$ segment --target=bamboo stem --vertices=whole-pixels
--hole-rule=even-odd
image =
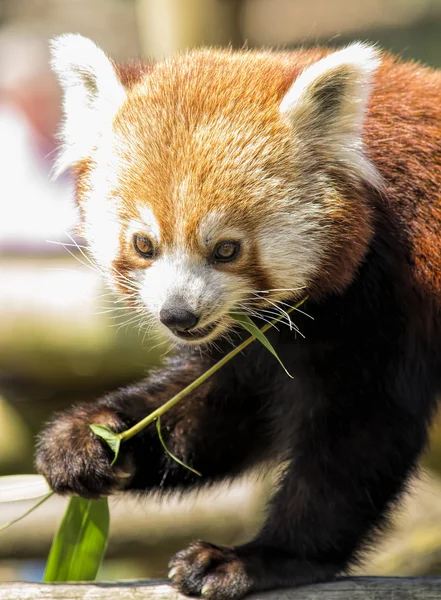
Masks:
[[[203,383],[236,355],[241,352],[251,343],[257,339],[252,335],[231,351],[214,365],[163,405],[148,415],[143,419],[127,430],[119,434],[120,441],[125,441],[131,438],[137,434],[150,424],[169,410],[189,394]],[[265,325],[261,328],[261,332],[264,333],[289,313],[299,307],[307,299],[305,298],[299,302],[271,322]]]

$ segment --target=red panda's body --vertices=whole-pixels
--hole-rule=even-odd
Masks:
[[[384,195],[380,196],[380,201],[396,223],[397,228],[401,233],[401,242],[407,246],[416,286],[441,306],[441,160],[441,105],[439,101],[441,86],[441,72],[428,69],[418,64],[402,63],[390,58],[379,71],[365,125],[365,142],[369,154],[385,182]]]
[[[244,310],[262,323],[295,299],[308,294],[306,310],[315,320],[300,315],[296,320],[305,340],[286,327],[270,335],[293,380],[256,344],[164,417],[163,429],[169,449],[203,473],[202,485],[236,475],[255,465],[286,461],[287,466],[261,532],[251,543],[235,548],[219,548],[199,541],[175,557],[170,576],[181,591],[211,599],[238,598],[251,590],[324,580],[346,571],[374,530],[380,527],[422,452],[441,387],[441,74],[415,64],[401,63],[359,44],[335,53],[320,49],[280,54],[200,50],[153,66],[114,67],[90,42],[70,37],[56,45],[54,63],[66,90],[66,121],[60,166],[72,166],[77,174],[77,196],[83,219],[82,230],[106,278],[138,309],[146,310],[168,328],[173,339],[195,345],[216,339],[217,345],[206,354],[182,350],[170,364],[146,381],[57,417],[40,438],[36,465],[57,492],[96,496],[122,486],[134,490],[164,489],[200,485],[198,480],[165,457],[154,431],[147,430],[126,446],[120,469],[112,467],[105,449],[87,427],[93,421],[122,431],[206,370],[229,347],[222,335],[232,327],[228,309]],[[81,124],[92,131],[80,135]]]

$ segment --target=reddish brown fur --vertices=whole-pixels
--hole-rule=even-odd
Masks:
[[[140,71],[140,80],[116,119],[115,128],[122,141],[120,149],[124,170],[117,193],[124,199],[124,218],[136,217],[139,202],[152,203],[160,225],[163,244],[170,246],[175,242],[176,212],[170,208],[175,202],[176,187],[182,182],[186,183],[181,208],[186,217],[185,241],[193,251],[201,251],[196,234],[201,220],[212,209],[229,210],[229,225],[238,225],[252,239],[258,224],[271,216],[271,205],[261,199],[265,197],[261,173],[244,167],[241,152],[247,157],[247,144],[255,144],[255,154],[266,157],[263,163],[267,176],[285,180],[289,169],[286,163],[290,150],[288,126],[281,121],[278,109],[281,99],[298,73],[308,64],[320,57],[323,51],[298,56],[294,68],[291,55],[213,53],[201,52],[158,65],[147,80]],[[323,290],[329,288],[338,289],[347,284],[368,243],[370,234],[367,210],[361,200],[357,201],[358,211],[352,209],[354,191],[348,192],[347,186],[343,183],[329,190],[328,210],[333,214],[332,223],[335,240],[333,247],[339,258],[336,262],[332,253],[315,289]],[[252,284],[256,290],[272,287],[270,273],[261,268],[256,247],[251,261],[229,267],[243,274],[254,274]],[[117,269],[129,270],[136,262],[132,252],[123,247]],[[345,241],[351,231],[350,248]],[[201,135],[195,135],[195,127],[201,128]]]
[[[194,122],[208,126],[221,107],[225,119],[230,120],[243,137],[244,144],[251,140],[257,141],[256,152],[267,152],[267,169],[276,176],[285,178],[286,133],[278,115],[278,105],[292,82],[305,67],[329,53],[325,48],[277,54],[273,53],[200,51],[183,55],[157,65],[134,63],[119,68],[119,75],[130,89],[129,98],[115,120],[115,131],[128,140],[121,157],[127,166],[118,191],[124,199],[124,218],[137,215],[137,202],[152,200],[165,243],[172,244],[176,219],[170,208],[175,183],[188,176],[187,197],[183,207],[187,217],[187,240],[196,247],[195,231],[207,208],[235,206],[230,218],[251,232],[262,217],[253,190],[250,175],[237,166],[217,172],[217,164],[228,165],[235,138],[229,139],[223,129],[214,130],[197,145],[192,137]],[[386,182],[382,201],[393,208],[397,227],[406,239],[417,285],[431,294],[441,297],[441,245],[439,241],[441,226],[441,74],[415,63],[402,63],[392,56],[384,55],[376,77],[365,125],[364,140],[367,152]],[[326,276],[337,289],[350,279],[369,239],[369,215],[361,202],[348,201],[345,183],[330,200],[333,204],[335,247],[340,259],[330,256]],[[77,167],[77,191],[80,202],[85,189],[90,163],[84,162]],[[174,122],[175,114],[185,104],[187,108],[180,123]],[[131,252],[131,260],[120,259],[129,268],[134,258]],[[357,204],[357,211],[351,210],[351,204]],[[259,261],[256,255],[253,263],[258,267]],[[268,206],[262,211],[267,219]],[[260,190],[260,181],[254,184]]]
[[[187,217],[187,240],[196,246],[195,233],[201,218],[208,208],[235,206],[230,217],[251,232],[263,216],[255,199],[249,173],[229,161],[229,153],[234,153],[237,131],[245,144],[252,139],[256,144],[256,152],[267,153],[266,168],[275,176],[285,178],[286,133],[278,115],[278,105],[292,82],[305,67],[327,54],[330,50],[314,49],[279,54],[273,53],[200,51],[172,59],[153,68],[149,65],[119,71],[132,89],[129,100],[116,117],[115,130],[128,140],[122,157],[129,168],[121,182],[121,194],[125,201],[125,211],[136,213],[136,203],[141,199],[152,200],[165,242],[172,245],[176,220],[170,208],[175,183],[187,177],[188,183],[183,209]],[[385,54],[376,79],[366,120],[364,140],[369,155],[386,183],[382,202],[393,206],[397,227],[407,239],[417,284],[432,294],[441,295],[441,246],[438,242],[441,225],[440,187],[441,183],[441,74],[416,64],[403,63]],[[330,200],[333,206],[334,247],[340,258],[330,257],[326,277],[338,288],[349,280],[369,241],[369,214],[363,202],[347,199],[348,188],[343,181]],[[231,141],[224,129],[214,130],[197,144],[192,136],[195,122],[207,127],[219,113],[220,108],[225,119],[234,123]],[[187,111],[179,123],[175,123],[175,114],[185,106]],[[262,212],[267,219],[269,207],[265,206]],[[217,164],[225,165],[222,172],[217,172]],[[255,186],[259,191],[261,182],[255,181]]]
[[[441,299],[441,101],[441,74],[417,64],[400,63],[388,56],[378,74],[365,129],[365,142],[370,155],[386,182],[384,202],[392,208],[398,228],[408,244],[416,285],[426,292]]]
[[[138,60],[132,60],[115,66],[119,79],[126,89],[130,89],[140,81],[144,77],[152,71],[154,67],[154,63]]]
[[[78,232],[82,234],[82,224],[84,223],[85,217],[83,206],[83,200],[84,198],[90,190],[89,179],[91,170],[93,167],[93,162],[89,159],[85,159],[76,164],[73,170],[75,189],[75,195],[80,213],[81,218],[78,227]]]

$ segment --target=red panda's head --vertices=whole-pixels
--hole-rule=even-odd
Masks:
[[[202,50],[184,54],[158,64],[129,85],[124,85],[120,70],[90,40],[70,34],[57,39],[53,45],[53,64],[64,89],[65,118],[58,169],[73,168],[77,175],[77,192],[82,220],[82,231],[98,264],[116,289],[166,325],[174,339],[198,344],[218,336],[230,326],[229,309],[251,311],[258,306],[268,318],[282,300],[293,300],[304,295],[340,291],[351,281],[370,240],[370,213],[362,194],[366,186],[378,186],[378,175],[363,151],[362,128],[372,76],[379,63],[376,50],[358,43],[336,52],[317,51],[288,54]]]

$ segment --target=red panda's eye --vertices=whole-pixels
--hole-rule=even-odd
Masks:
[[[155,253],[154,248],[152,241],[148,238],[139,234],[135,234],[133,240],[133,244],[135,249],[142,257],[147,258],[153,258]]]
[[[235,259],[239,253],[240,247],[240,243],[235,241],[224,241],[217,244],[214,250],[213,255],[214,262],[229,262]]]

